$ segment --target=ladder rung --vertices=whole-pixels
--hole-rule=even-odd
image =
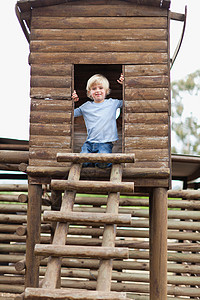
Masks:
[[[135,155],[134,154],[116,153],[112,154],[114,153],[57,153],[57,161],[62,162],[70,162],[77,163],[90,162],[94,163],[97,162],[99,163],[103,162],[118,163],[134,163],[135,159]]]
[[[113,224],[130,225],[131,223],[131,214],[122,214],[118,215],[110,213],[95,213],[79,212],[75,212],[67,213],[55,211],[44,211],[43,217],[44,221],[68,222],[73,223],[84,223],[88,222],[104,224]]]
[[[60,300],[58,299],[67,300],[67,299],[74,300],[118,300],[129,299],[127,298],[126,297],[126,293],[122,292],[113,292],[91,291],[85,290],[79,289],[81,290],[69,289],[57,289],[35,288],[26,288],[25,291],[25,299],[27,299],[40,300],[38,299],[44,300],[48,299],[49,300]]]
[[[127,248],[105,247],[97,247],[91,246],[93,247],[83,246],[79,246],[57,245],[53,245],[36,244],[35,247],[35,254],[38,255],[46,256],[67,257],[79,257],[100,258],[105,259],[120,258],[124,258],[124,259],[129,257],[129,249]]]
[[[77,192],[84,193],[94,193],[98,192],[103,193],[115,192],[126,193],[133,193],[134,191],[134,183],[132,182],[121,182],[117,183],[108,181],[86,181],[82,180],[78,181],[62,180],[52,180],[51,183],[51,188],[55,190],[76,190]]]

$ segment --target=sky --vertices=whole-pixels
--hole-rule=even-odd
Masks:
[[[28,64],[29,46],[15,14],[15,8],[16,0],[8,0],[1,3],[0,18],[1,37],[0,60],[1,95],[0,104],[0,137],[9,138],[22,139],[29,140],[29,116],[30,100],[29,96],[30,82],[30,68]],[[181,79],[200,68],[200,44],[198,40],[199,35],[197,31],[200,27],[200,17],[199,19],[200,4],[200,0],[171,0],[171,11],[175,12],[184,13],[185,9],[185,5],[187,5],[188,13],[187,23],[185,35],[181,49],[172,69],[171,74],[171,81]],[[200,121],[200,116],[199,97],[188,97],[188,94],[184,99],[184,112],[185,116],[192,114],[196,116]],[[171,58],[181,35],[183,22],[172,21],[170,34],[171,44]]]

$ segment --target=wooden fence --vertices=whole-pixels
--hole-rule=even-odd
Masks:
[[[168,299],[174,300],[183,299],[200,299],[199,281],[200,267],[200,212],[200,191],[186,190],[184,191],[169,191],[168,212]],[[119,211],[124,214],[132,214],[132,224],[128,226],[119,225],[117,229],[116,247],[129,247],[129,259],[119,260],[114,260],[112,280],[112,291],[125,291],[130,299],[143,300],[149,299],[149,221],[148,196],[140,196],[131,197],[121,197]],[[19,294],[24,291],[26,258],[25,257],[26,244],[27,196],[27,185],[13,185],[0,185],[0,288],[1,292]],[[67,288],[76,288],[92,290],[96,288],[97,271],[99,264],[98,259],[77,258],[66,258],[62,262],[62,277],[61,286]],[[96,224],[92,227],[90,223],[82,224],[71,224],[67,241],[68,245],[80,245],[95,246],[100,245],[102,241],[103,227]],[[77,195],[74,211],[79,212],[104,212],[107,198],[102,196],[89,196]],[[41,238],[41,244],[50,242],[54,224],[47,224],[42,219]],[[51,195],[44,185],[42,211],[51,209]],[[44,276],[47,262],[47,258],[41,258],[40,279]]]

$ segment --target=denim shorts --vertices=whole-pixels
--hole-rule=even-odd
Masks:
[[[86,141],[83,145],[81,149],[81,153],[112,153],[113,144],[112,142],[100,143],[95,143]],[[92,164],[94,163],[83,163],[83,167],[92,167],[96,166],[101,168],[110,167],[113,165],[111,163],[107,163],[105,167],[105,164],[98,163]]]

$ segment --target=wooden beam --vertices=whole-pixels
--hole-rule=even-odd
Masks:
[[[167,300],[167,189],[163,188],[154,188],[151,195],[150,200],[150,221],[149,219],[150,225],[150,300]]]
[[[131,224],[131,214],[129,215],[117,215],[113,213],[90,213],[82,212],[78,213],[78,212],[64,213],[56,211],[45,211],[43,215],[44,220],[47,221],[51,221],[77,223],[81,223],[85,224],[85,222],[90,222],[104,224],[125,224],[123,225]]]
[[[83,181],[83,180],[75,182],[76,181],[64,180],[53,180],[52,179],[51,184],[52,189],[57,190],[75,190],[79,192],[89,192],[87,193],[104,192],[108,193],[111,192],[132,193],[134,192],[134,183],[128,182],[117,183],[105,181]]]
[[[26,251],[26,271],[25,286],[28,287],[38,287],[39,283],[39,264],[40,266],[39,258],[35,256],[34,252],[34,248],[36,243],[40,243],[40,239],[41,217],[41,209],[42,189],[42,185],[33,185],[29,184],[28,189],[29,198],[28,202],[27,219],[27,228]]]
[[[189,200],[190,199],[195,200],[199,200],[200,198],[200,191],[196,190],[169,190],[168,193],[168,197],[173,198],[184,198]]]
[[[35,247],[35,253],[36,255],[45,256],[52,255],[50,256],[59,257],[63,256],[72,257],[79,257],[100,258],[109,259],[114,258],[126,258],[126,260],[129,256],[129,253],[128,248],[123,248],[101,247],[96,247],[80,246],[52,245],[45,245],[37,244]]]
[[[47,0],[43,1],[39,0],[20,0],[16,2],[18,3],[17,4],[23,12],[24,11],[31,9],[31,7],[41,7],[55,5],[61,4],[65,4],[67,0]],[[126,0],[123,2],[128,2],[139,5],[155,6],[158,7],[169,8],[171,0],[166,0],[160,1],[162,0]],[[67,1],[68,2],[74,2],[77,0],[70,0],[72,1]]]
[[[53,289],[49,290],[45,289],[35,289],[27,288],[25,291],[25,297],[27,300],[31,299],[35,300],[40,299],[46,300],[44,299],[53,299],[58,300],[60,299],[65,300],[69,299],[74,300],[80,299],[79,300],[119,300],[127,299],[126,297],[126,293],[120,292],[122,293],[114,292],[103,292],[93,291],[68,289],[59,290],[57,289]]]
[[[19,22],[26,38],[29,44],[30,40],[30,35],[27,29],[27,28],[24,23],[21,17],[21,13],[19,8],[17,4],[15,6],[15,12]]]
[[[10,163],[8,164],[17,163],[27,163],[28,161],[29,156],[29,152],[27,151],[23,151],[5,150],[0,150],[0,162],[3,163]]]
[[[130,154],[118,153],[116,154],[110,153],[65,153],[58,153],[57,156],[57,161],[62,162],[85,163],[83,162],[101,162],[120,163],[134,163],[135,159],[135,155],[134,154]]]
[[[168,168],[134,168],[127,167],[123,169],[123,178],[137,178],[135,177],[142,178],[169,178],[170,173],[170,169]],[[28,166],[26,171],[28,175],[35,176],[41,176],[57,177],[66,175],[69,171],[70,167],[54,167],[42,166],[44,167],[36,166]],[[82,169],[81,176],[86,179],[89,175],[94,178],[101,177],[105,178],[104,177],[108,178],[110,174],[110,170],[108,169],[98,169],[98,171],[94,168],[89,168],[85,169]]]
[[[185,19],[185,14],[178,13],[172,12],[170,12],[170,19],[173,20],[180,21],[184,21]]]

